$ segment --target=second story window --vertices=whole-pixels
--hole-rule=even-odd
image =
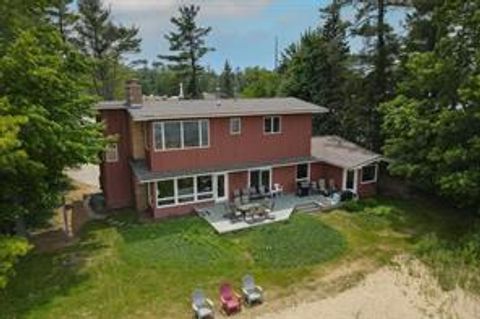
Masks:
[[[233,135],[239,135],[241,132],[241,119],[239,118],[230,118],[230,134]]]
[[[166,150],[185,149],[207,147],[209,146],[209,124],[208,120],[188,120],[184,121],[167,121],[154,123],[154,127],[155,149],[158,151]]]
[[[264,134],[277,134],[281,132],[281,117],[279,116],[267,116],[269,117],[264,117]]]

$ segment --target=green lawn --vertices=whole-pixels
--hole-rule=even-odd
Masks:
[[[302,287],[321,275],[343,264],[366,259],[377,266],[387,263],[393,255],[404,252],[415,252],[416,246],[425,234],[452,235],[449,229],[465,229],[467,221],[460,222],[438,217],[442,209],[419,202],[408,202],[380,199],[375,202],[350,209],[358,212],[339,210],[326,214],[309,215],[297,213],[288,222],[269,225],[233,234],[218,235],[200,218],[190,217],[140,225],[130,213],[102,222],[93,222],[87,226],[79,243],[58,252],[47,254],[33,253],[26,258],[17,266],[17,275],[0,295],[0,316],[8,318],[189,318],[190,294],[195,287],[203,287],[215,301],[219,284],[226,279],[238,286],[243,274],[252,273],[272,297],[288,293],[287,287]]]

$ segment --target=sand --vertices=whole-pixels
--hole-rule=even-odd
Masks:
[[[256,313],[247,314],[248,310],[244,312],[245,318],[274,319],[317,319],[321,318],[340,319],[377,319],[385,319],[446,318],[476,319],[480,318],[480,299],[467,293],[459,288],[451,291],[443,291],[425,266],[417,260],[411,260],[403,257],[394,265],[384,267],[366,276],[359,284],[336,295],[290,306],[286,305],[273,312],[264,314]]]

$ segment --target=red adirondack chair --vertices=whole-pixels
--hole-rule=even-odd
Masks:
[[[222,308],[228,316],[229,315],[241,311],[241,299],[239,295],[234,292],[230,284],[226,283],[223,283],[220,287],[220,299],[222,306]]]

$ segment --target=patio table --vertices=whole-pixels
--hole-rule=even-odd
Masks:
[[[249,215],[253,213],[258,209],[263,208],[263,207],[264,206],[259,203],[247,203],[249,204],[244,204],[237,207],[238,210],[243,213],[244,219],[247,215],[247,214]]]

